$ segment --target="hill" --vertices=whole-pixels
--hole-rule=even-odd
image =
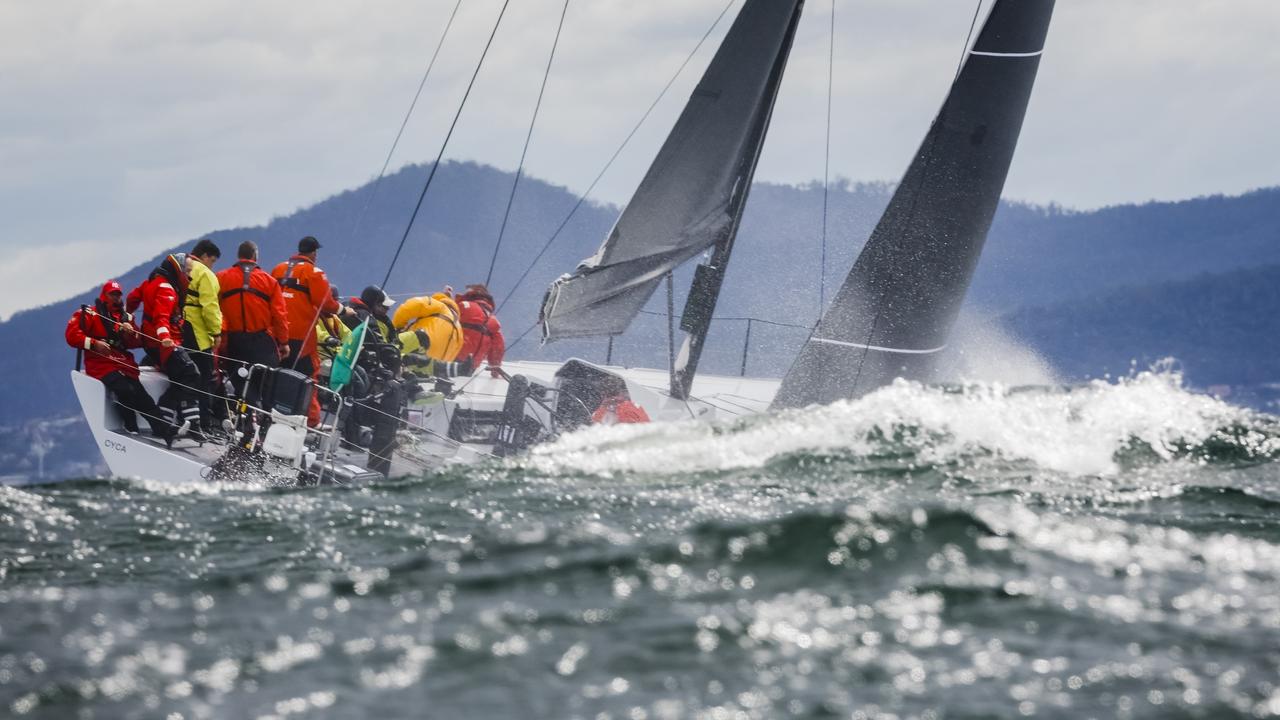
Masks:
[[[968,302],[980,314],[1002,313],[1019,333],[1071,376],[1098,375],[1147,358],[1173,354],[1184,358],[1193,381],[1204,385],[1280,378],[1272,353],[1248,336],[1269,329],[1222,322],[1216,293],[1237,290],[1230,283],[1248,281],[1254,290],[1229,301],[1230,312],[1253,318],[1276,317],[1280,304],[1247,269],[1280,263],[1280,187],[1237,196],[1120,206],[1086,213],[1003,201],[998,211]],[[751,323],[749,374],[781,374],[818,315],[822,187],[757,183],[752,192],[717,315],[728,318],[762,318],[778,324]],[[605,340],[574,341],[539,347],[532,329],[546,284],[595,251],[617,215],[616,207],[586,202],[564,223],[578,201],[567,189],[526,177],[522,182],[490,284],[497,298],[511,297],[500,313],[516,358],[553,359],[575,355],[602,362],[607,353]],[[347,296],[383,279],[430,167],[415,164],[374,183],[336,195],[258,227],[221,230],[208,234],[222,247],[225,265],[243,239],[258,241],[266,266],[288,257],[302,235],[316,235],[324,244],[319,262]],[[513,175],[475,163],[449,162],[442,166],[386,288],[399,298],[482,280],[489,266]],[[78,297],[18,313],[0,325],[0,341],[11,350],[0,357],[0,369],[11,382],[0,410],[0,426],[23,427],[33,420],[73,415],[78,411],[66,376],[75,359],[61,335],[73,308],[97,295],[93,288]],[[890,197],[891,185],[836,183],[829,200],[826,295],[830,300]],[[660,291],[629,333],[614,342],[612,360],[625,365],[666,365],[666,297]],[[714,325],[702,366],[708,372],[737,373],[741,367],[748,325],[744,319],[723,319]],[[1238,334],[1220,338],[1221,357],[1210,358],[1196,348],[1198,322],[1217,332],[1237,326]],[[159,256],[132,269],[103,268],[129,288],[136,285],[159,260]],[[563,222],[565,226],[538,263],[529,265]],[[691,268],[676,282],[678,313]],[[1197,293],[1198,302],[1180,302],[1178,293]],[[174,250],[189,250],[194,238],[175,244]],[[1239,363],[1225,362],[1226,353],[1240,355]]]
[[[1142,369],[1165,357],[1177,358],[1191,383],[1203,387],[1210,385],[1252,386],[1280,380],[1280,263],[1262,267],[1215,274],[1204,273],[1190,279],[1121,289],[1101,296],[1051,306],[1022,309],[1007,316],[1006,325],[1046,357],[1064,376],[1074,379],[1127,374],[1133,366]]]

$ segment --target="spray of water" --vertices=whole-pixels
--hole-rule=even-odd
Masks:
[[[1044,469],[1076,476],[1111,476],[1121,471],[1120,456],[1138,446],[1160,462],[1174,459],[1230,428],[1258,425],[1256,414],[1186,389],[1178,372],[1154,369],[1112,382],[1096,381],[1081,386],[1012,386],[997,382],[974,382],[961,387],[924,385],[903,380],[856,400],[726,422],[692,422],[589,428],[534,450],[525,462],[545,473],[582,472],[595,474],[636,473],[661,475],[757,468],[783,456],[813,453],[867,455],[884,451],[914,453],[921,463],[947,463],[979,453],[1032,463]],[[1265,428],[1244,441],[1255,445],[1248,452],[1271,453],[1280,445],[1280,438]]]

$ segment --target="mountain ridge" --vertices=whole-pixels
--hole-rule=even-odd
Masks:
[[[1048,307],[1106,294],[1129,286],[1181,281],[1203,272],[1225,273],[1280,261],[1280,188],[1266,188],[1239,195],[1119,205],[1091,212],[1002,201],[967,303],[983,312],[1013,318],[1024,308]],[[752,330],[750,373],[778,375],[818,314],[817,277],[822,215],[822,185],[755,184],[717,314],[772,319],[801,329],[758,325]],[[300,236],[315,235],[325,244],[318,261],[347,297],[382,279],[430,166],[412,164],[374,183],[343,191],[260,226],[217,230],[207,235],[222,247],[224,267],[245,238],[257,241],[267,268],[291,255]],[[474,163],[452,161],[443,163],[386,289],[399,297],[484,279],[514,174]],[[61,336],[73,308],[97,295],[93,287],[73,298],[17,312],[0,325],[0,341],[23,350],[0,356],[0,370],[23,380],[0,409],[0,425],[76,411],[67,376],[75,357]],[[619,211],[613,205],[584,201],[558,238],[499,314],[512,339],[532,328],[546,283],[595,251]],[[517,194],[492,285],[496,298],[506,298],[515,280],[579,200],[565,188],[525,176]],[[891,183],[834,183],[829,196],[826,284],[828,298],[840,284],[891,195]],[[615,342],[615,361],[638,365],[666,363],[665,318],[640,318],[633,332]],[[739,372],[745,323],[724,322],[713,328],[704,369],[709,372]],[[539,348],[527,340],[513,350],[513,358],[550,359],[576,354],[603,361],[604,341],[566,342]],[[139,283],[164,254],[114,276],[129,288]],[[1051,361],[1062,345],[1039,337]],[[665,314],[665,296],[655,296],[650,308]],[[173,248],[189,250],[194,238]]]

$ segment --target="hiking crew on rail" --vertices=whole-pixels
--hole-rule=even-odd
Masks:
[[[289,332],[286,307],[279,282],[257,265],[258,249],[255,243],[246,240],[238,247],[236,263],[217,274],[221,289],[221,304],[226,335],[225,357],[241,363],[246,369],[258,364],[271,368],[277,367],[280,359],[288,354]],[[261,375],[255,375],[246,388],[247,379],[236,368],[230,374],[236,393],[252,406],[259,406],[261,397]]]
[[[317,349],[316,323],[324,315],[332,315],[338,311],[340,304],[331,296],[329,282],[323,270],[316,266],[317,251],[322,246],[315,237],[307,236],[298,241],[297,254],[273,268],[272,275],[279,283],[287,311],[288,339],[288,353],[284,359],[282,365],[319,380],[320,362]],[[314,392],[308,412],[308,424],[313,427],[319,426],[321,409]]]
[[[207,433],[214,430],[226,416],[224,403],[211,401],[214,394],[215,360],[214,353],[221,340],[223,322],[220,303],[220,288],[218,279],[212,268],[221,256],[219,247],[209,239],[200,239],[189,254],[194,260],[190,265],[190,279],[184,301],[183,345],[199,371],[200,377],[198,402],[199,406],[201,430]]]
[[[143,283],[129,293],[125,306],[126,313],[141,309],[143,322],[141,326],[142,346],[151,364],[161,369],[171,382],[158,403],[178,425],[177,436],[184,436],[193,429],[197,439],[204,439],[199,427],[200,372],[185,348],[181,347],[185,296],[188,288],[190,265],[193,261],[186,253],[174,253],[166,256]]]
[[[297,253],[268,272],[258,265],[258,246],[249,240],[238,245],[235,263],[215,273],[221,250],[211,239],[200,239],[189,253],[170,253],[126,298],[118,281],[107,281],[93,305],[84,305],[70,318],[65,333],[67,343],[83,353],[84,373],[103,382],[120,414],[125,432],[138,433],[137,415],[142,415],[156,437],[171,445],[175,438],[187,436],[202,442],[217,432],[228,416],[226,402],[232,394],[252,408],[262,408],[264,373],[248,371],[256,365],[288,368],[320,381],[322,345],[328,359],[350,342],[354,330],[367,322],[362,356],[376,371],[360,371],[361,381],[345,391],[356,399],[354,411],[334,420],[344,424],[343,437],[369,447],[369,468],[389,473],[396,433],[407,399],[419,390],[416,382],[400,378],[401,356],[421,356],[416,365],[438,379],[471,374],[484,362],[494,377],[500,377],[505,344],[490,293],[484,285],[468,285],[465,293],[455,295],[451,289],[407,299],[392,315],[393,301],[378,286],[370,286],[344,305],[316,261],[321,242],[309,235],[298,242]],[[171,382],[157,403],[141,383],[138,365],[131,350],[143,348],[148,363],[161,370]],[[316,427],[323,417],[315,393],[307,413],[308,426]],[[361,437],[358,426],[372,426],[373,438]]]

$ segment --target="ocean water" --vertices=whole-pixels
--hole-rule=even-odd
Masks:
[[[976,385],[944,389],[901,383],[857,401],[730,422],[599,428],[573,435],[521,459],[362,487],[295,490],[104,481],[0,489],[0,716],[44,718],[687,718],[1270,717],[1280,708],[1280,420],[1184,390],[1175,374],[1146,373],[1118,382],[1063,388]]]

